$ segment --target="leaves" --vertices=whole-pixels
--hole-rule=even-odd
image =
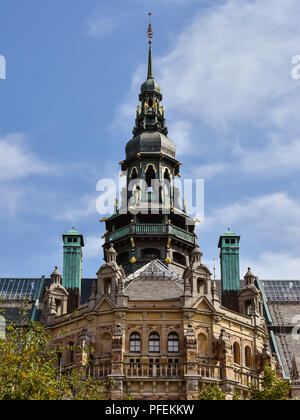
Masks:
[[[205,390],[201,391],[199,395],[199,400],[226,400],[226,396],[222,391],[219,385],[208,385]]]
[[[95,400],[104,399],[108,384],[89,378],[83,378],[83,373],[75,369],[71,371],[66,375],[61,375],[57,366],[57,351],[53,351],[49,347],[50,338],[41,324],[36,322],[29,322],[26,313],[26,304],[23,311],[23,318],[24,322],[22,327],[12,324],[7,327],[7,335],[6,340],[0,340],[0,400]],[[77,351],[81,351],[78,347]]]
[[[289,395],[290,389],[290,384],[288,380],[284,380],[277,378],[276,371],[272,370],[271,366],[267,366],[264,371],[264,373],[261,385],[261,389],[251,386],[249,387],[250,393],[250,400],[287,400]]]

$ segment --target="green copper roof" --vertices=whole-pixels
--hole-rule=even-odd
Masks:
[[[65,234],[67,235],[79,235],[79,233],[74,227]]]
[[[236,236],[236,234],[230,230],[230,228],[228,228],[228,229],[225,233],[224,236]]]

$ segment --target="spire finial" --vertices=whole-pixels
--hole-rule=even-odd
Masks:
[[[151,22],[151,14],[152,16],[151,12],[148,13],[149,19],[149,23],[147,31],[148,36],[149,40],[149,44],[151,45],[153,36],[153,32]]]

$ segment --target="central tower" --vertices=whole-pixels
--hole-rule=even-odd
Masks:
[[[140,103],[137,107],[135,123],[133,130],[133,137],[126,145],[126,159],[120,163],[122,172],[127,176],[126,188],[122,192],[122,198],[119,209],[116,199],[115,213],[110,218],[105,219],[106,227],[104,250],[106,259],[106,252],[112,243],[118,254],[118,262],[128,274],[136,270],[152,260],[158,259],[168,265],[172,265],[172,269],[182,274],[185,269],[189,264],[189,257],[195,246],[195,223],[186,213],[181,204],[180,189],[175,186],[175,176],[180,177],[180,169],[181,163],[176,158],[176,147],[173,141],[167,137],[168,133],[165,117],[165,110],[161,103],[163,98],[160,87],[154,77],[152,51],[152,41],[153,33],[151,23],[149,23],[148,32],[149,43],[148,66],[147,79],[141,86],[139,97]]]

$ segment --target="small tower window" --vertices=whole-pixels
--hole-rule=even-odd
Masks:
[[[152,164],[148,166],[146,173],[146,182],[148,187],[148,191],[152,186],[152,180],[156,178],[155,169],[153,165]]]
[[[198,278],[197,281],[197,293],[200,294],[205,294],[205,280],[201,278]]]
[[[139,353],[141,350],[141,337],[139,333],[132,333],[130,336],[130,352],[135,353]]]
[[[137,179],[138,175],[137,169],[134,167],[131,172],[131,178],[133,179]]]
[[[109,279],[104,279],[104,294],[109,294],[107,295],[111,294],[111,279],[107,278]]]
[[[61,316],[62,312],[62,304],[61,299],[55,299],[55,303],[56,311],[57,316]]]
[[[160,351],[160,337],[158,333],[151,333],[149,337],[149,352],[152,353],[159,353]]]
[[[251,316],[251,310],[252,304],[252,300],[247,300],[245,303],[245,313],[247,316]]]
[[[183,254],[176,252],[174,252],[173,255],[173,260],[174,262],[185,266],[186,264],[186,258]]]

